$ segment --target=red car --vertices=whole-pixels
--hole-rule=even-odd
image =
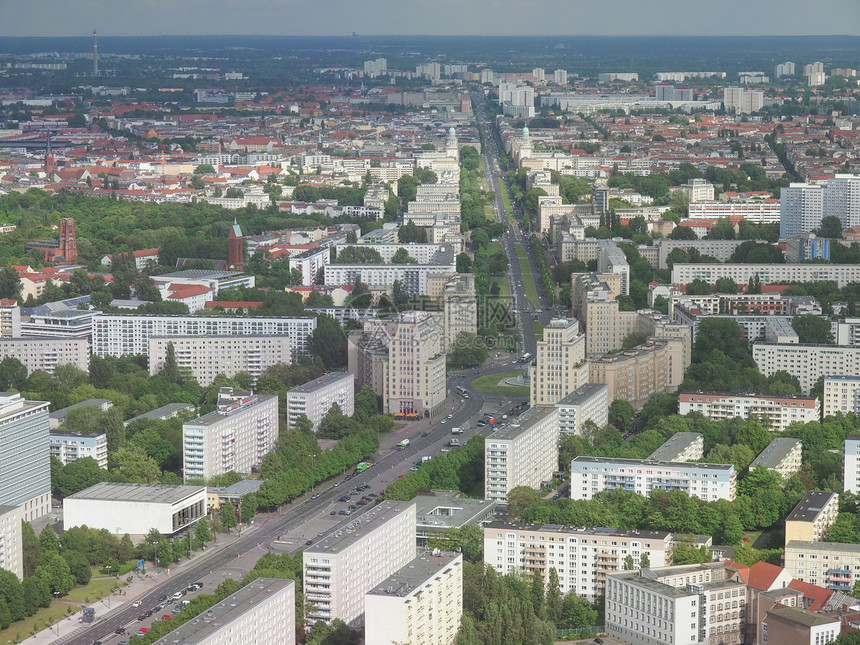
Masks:
[[[173,616],[168,614],[165,614],[161,616],[162,621],[163,620],[172,620]]]

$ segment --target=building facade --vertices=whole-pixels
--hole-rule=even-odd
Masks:
[[[634,407],[642,404],[654,393],[672,391],[681,383],[685,366],[689,354],[686,350],[687,340],[680,338],[652,338],[637,347],[591,360],[589,364],[589,382],[607,384],[609,400],[622,399],[631,403]]]
[[[785,479],[798,472],[802,464],[802,444],[799,438],[781,437],[772,440],[768,446],[752,461],[748,469],[752,470],[760,466],[777,472]]]
[[[338,404],[344,416],[352,416],[354,412],[354,376],[348,372],[331,372],[309,382],[291,389],[287,393],[287,419],[288,427],[295,428],[298,417],[304,413],[312,423],[314,430],[333,404]]]
[[[22,518],[21,510],[16,506],[0,505],[0,568],[10,571],[23,581],[24,574],[23,569]]]
[[[816,184],[800,183],[791,183],[789,187],[781,189],[780,194],[781,215],[780,226],[780,238],[786,238],[804,233],[809,233],[820,226],[823,215],[824,187]]]
[[[860,376],[848,377],[844,376],[826,375],[823,382],[823,417],[827,417],[839,414],[845,415],[860,412]]]
[[[601,428],[608,423],[608,411],[610,402],[608,396],[608,387],[604,384],[588,383],[581,386],[557,402],[555,406],[559,411],[559,433],[576,434],[582,434],[582,428],[584,423],[589,420]]]
[[[103,470],[108,468],[107,439],[105,433],[87,433],[58,430],[50,430],[50,454],[57,459],[64,465],[85,457],[93,458]]]
[[[531,394],[531,405],[551,405],[569,395],[588,382],[588,365],[585,357],[586,335],[579,333],[579,323],[574,319],[553,319],[544,329],[542,340],[537,341],[536,355],[534,364],[530,370]]]
[[[852,264],[748,264],[689,264],[675,263],[672,269],[672,284],[687,284],[696,279],[701,279],[712,285],[721,277],[731,278],[738,284],[746,284],[757,276],[762,285],[799,282],[834,281],[840,289],[847,284],[860,281],[860,265]]]
[[[18,393],[0,392],[0,445],[3,449],[0,453],[0,505],[21,507],[21,520],[30,522],[49,513],[51,501],[51,489],[48,402],[27,401]]]
[[[752,349],[753,357],[760,372],[767,377],[778,371],[785,371],[797,378],[803,391],[809,392],[820,377],[826,377],[832,375],[841,375],[842,378],[860,376],[860,347],[851,347],[828,345],[756,343]]]
[[[0,337],[0,355],[16,358],[27,368],[28,374],[38,370],[53,374],[55,369],[58,365],[71,364],[83,371],[88,372],[89,366],[89,341],[85,338],[20,337]]]
[[[836,522],[839,512],[839,495],[828,491],[809,491],[786,518],[785,523],[785,539],[786,543],[796,540],[805,541],[825,541],[829,528]]]
[[[808,541],[793,540],[785,543],[784,567],[795,579],[828,588],[842,591],[848,594],[856,581],[860,580],[860,545],[854,544],[806,540]]]
[[[652,461],[673,462],[688,462],[697,461],[703,458],[704,454],[704,438],[702,434],[693,432],[679,432],[674,434],[647,458]]]
[[[261,464],[264,455],[274,448],[278,435],[278,397],[274,395],[256,395],[250,392],[234,392],[232,388],[224,387],[218,391],[217,410],[183,424],[183,471],[185,480],[206,480],[233,470],[239,473],[250,473],[253,467]]]
[[[738,417],[744,419],[754,419],[774,431],[783,431],[792,423],[807,423],[820,420],[820,405],[818,397],[780,396],[710,392],[682,392],[679,396],[679,414],[686,415],[692,412],[698,412],[709,419],[722,420]]]
[[[844,446],[844,454],[843,489],[856,495],[860,493],[860,435],[850,435],[845,439]]]

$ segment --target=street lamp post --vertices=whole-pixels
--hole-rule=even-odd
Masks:
[[[158,546],[159,542],[155,541],[154,543],[155,547],[155,563],[156,575],[158,572]]]

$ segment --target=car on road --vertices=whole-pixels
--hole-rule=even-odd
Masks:
[[[599,645],[603,645],[604,641],[600,638],[595,638],[594,641],[596,643]]]
[[[331,512],[330,510],[330,515],[336,515],[337,513],[337,511],[336,510],[332,510]]]
[[[349,509],[350,510],[357,510],[358,508],[359,507],[355,504],[350,504]]]
[[[449,419],[449,420],[453,418],[453,416],[454,415],[451,414],[447,415],[447,419]]]
[[[154,613],[153,610],[147,610],[144,612],[144,616],[148,618],[149,617]]]
[[[315,493],[311,498],[312,500],[317,499],[321,496],[321,493]]]
[[[176,591],[172,596],[173,600],[177,600],[181,599],[185,592],[183,591]]]
[[[115,630],[115,634],[120,635],[125,634],[126,632],[126,628],[124,627],[119,627]]]
[[[344,515],[346,516],[351,515],[351,511],[348,509],[342,509],[337,513],[340,515]]]
[[[137,617],[138,622],[139,621],[141,621],[146,620],[147,616],[144,614],[142,614]]]
[[[380,495],[374,492],[373,492],[368,494],[368,497],[376,499],[374,498],[376,498]]]
[[[147,628],[143,627],[138,630],[137,635],[139,637],[143,637],[150,630]]]
[[[339,498],[338,501],[342,503],[348,502],[350,498],[348,495],[344,495]]]
[[[426,437],[430,434],[427,432],[423,432],[421,435],[422,439],[424,437]]]
[[[447,419],[443,419],[445,418],[441,419],[440,424],[445,424],[447,421]]]
[[[310,539],[305,542],[305,545],[311,545],[313,544],[313,540]]]
[[[120,639],[122,640],[119,640],[117,645],[129,645],[129,640],[125,639]]]
[[[158,597],[158,601],[161,602],[165,601],[167,599],[167,595],[165,594],[163,594]]]
[[[141,606],[142,602],[141,600],[135,600],[132,604],[132,606],[136,608],[140,606]]]
[[[196,587],[197,590],[202,589],[204,585],[202,581],[200,581],[193,583],[193,586]]]

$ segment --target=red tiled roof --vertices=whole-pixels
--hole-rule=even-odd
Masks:
[[[817,611],[822,608],[831,596],[833,591],[810,583],[798,580],[792,580],[788,586],[789,588],[803,593],[805,599],[812,603],[805,607],[811,611]]]
[[[749,579],[747,585],[762,591],[769,590],[779,576],[784,570],[783,568],[760,560],[749,568]]]
[[[201,285],[171,285],[167,288],[173,292],[167,297],[171,299],[183,299],[204,294],[211,291],[211,288]]]

